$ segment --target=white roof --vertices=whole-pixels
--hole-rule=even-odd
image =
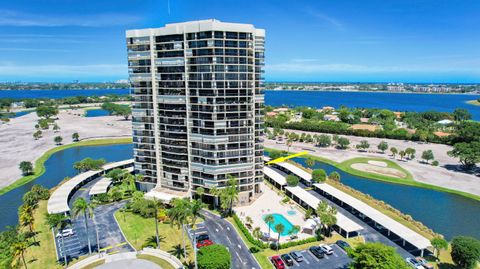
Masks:
[[[169,203],[172,199],[177,198],[183,198],[186,196],[177,195],[173,193],[170,193],[161,191],[154,189],[150,190],[152,191],[147,192],[144,196],[144,198],[149,199],[156,199],[160,201],[165,203]]]
[[[263,159],[266,163],[267,162],[272,160],[269,156],[265,156],[264,154]]]
[[[303,201],[308,205],[314,209],[317,209],[320,202],[320,199],[316,197],[312,194],[297,185],[296,187],[286,187],[290,192]],[[337,220],[337,225],[343,230],[347,232],[351,232],[358,231],[364,228],[358,224],[339,212],[338,211],[336,216]]]
[[[277,165],[284,168],[288,170],[294,174],[298,176],[307,181],[311,181],[312,177],[311,174],[304,170],[290,163],[286,162],[275,163]]]
[[[108,188],[112,183],[112,179],[110,178],[104,177],[94,184],[90,190],[89,195],[95,195],[100,194],[107,193]]]
[[[267,166],[266,165],[263,169],[264,174],[276,182],[281,186],[283,186],[287,184],[286,177],[287,175],[281,171],[277,169]]]
[[[53,192],[48,201],[47,210],[49,214],[53,214],[69,212],[70,210],[68,203],[69,197],[71,192],[79,185],[90,178],[99,176],[102,173],[107,170],[110,170],[114,168],[123,166],[133,164],[133,159],[127,160],[111,163],[104,165],[102,170],[90,171],[85,172],[78,175],[72,178],[61,185]]]
[[[430,241],[426,238],[403,225],[377,210],[371,207],[365,203],[325,183],[320,184],[314,184],[314,186],[323,191],[344,202],[382,226],[404,239],[408,242],[413,245],[418,249],[423,249],[427,248],[431,246]]]

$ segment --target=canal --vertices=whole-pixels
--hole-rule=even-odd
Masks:
[[[44,174],[38,178],[22,186],[0,196],[0,231],[6,230],[6,226],[12,226],[18,224],[18,209],[21,205],[23,195],[30,190],[33,185],[38,184],[48,188],[53,188],[66,177],[74,177],[77,173],[73,167],[74,162],[90,157],[96,159],[103,158],[108,162],[112,162],[132,158],[133,153],[132,144],[121,144],[120,145],[90,146],[73,147],[53,154],[45,163],[46,170]]]
[[[457,235],[468,235],[480,239],[480,202],[475,200],[452,194],[426,189],[371,180],[351,175],[327,164],[317,162],[314,167],[324,169],[328,174],[336,170],[341,176],[341,182],[362,192],[368,194],[377,199],[382,200],[403,212],[410,215],[416,220],[420,221],[437,232],[443,234],[448,240]],[[17,211],[22,202],[22,196],[35,184],[40,184],[48,188],[55,187],[63,178],[75,176],[76,172],[73,168],[73,163],[87,157],[96,158],[104,158],[109,162],[132,158],[132,144],[124,145],[88,146],[71,148],[53,154],[45,163],[46,171],[42,176],[27,184],[0,196],[0,227],[3,231],[7,225],[16,225],[18,221]],[[305,158],[295,158],[296,162],[305,165]]]

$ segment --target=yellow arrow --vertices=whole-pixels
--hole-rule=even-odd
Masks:
[[[281,157],[267,162],[267,165],[283,162],[289,159],[297,157],[308,154],[308,152],[306,151],[301,151],[303,152],[296,153],[285,157]]]

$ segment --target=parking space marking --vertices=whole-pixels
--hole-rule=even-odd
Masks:
[[[306,260],[306,253],[304,256],[304,260],[307,264],[311,264],[310,263],[308,260],[307,258]],[[308,251],[305,250],[300,252],[305,253]]]

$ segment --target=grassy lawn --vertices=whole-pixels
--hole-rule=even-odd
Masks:
[[[39,243],[31,247],[26,251],[25,258],[28,268],[31,269],[58,268],[62,268],[62,266],[57,263],[56,259],[55,248],[52,233],[47,224],[46,223],[45,216],[47,212],[47,201],[40,201],[39,206],[34,212],[34,228],[37,233],[36,238]]]
[[[119,211],[115,212],[115,217],[120,225],[121,228],[127,239],[137,250],[141,250],[144,243],[150,238],[155,238],[155,223],[153,218],[144,218],[139,215],[128,212],[123,213]],[[182,242],[181,231],[175,227],[173,227],[169,224],[159,223],[160,245],[160,249],[170,253],[178,257],[177,253],[181,250]],[[188,261],[193,261],[193,256],[192,247],[186,235],[185,236],[185,240],[187,248]]]
[[[160,258],[154,256],[143,254],[138,254],[137,257],[139,259],[147,260],[152,262],[160,266],[164,269],[176,269],[170,263]]]
[[[8,186],[4,188],[0,189],[0,195],[23,185],[39,177],[45,172],[45,168],[44,164],[49,157],[53,154],[62,150],[75,147],[84,146],[94,146],[116,144],[125,144],[132,143],[132,138],[117,138],[113,139],[106,139],[92,140],[82,141],[74,143],[62,145],[51,149],[46,152],[39,158],[35,161],[33,175],[25,176],[16,181]]]

